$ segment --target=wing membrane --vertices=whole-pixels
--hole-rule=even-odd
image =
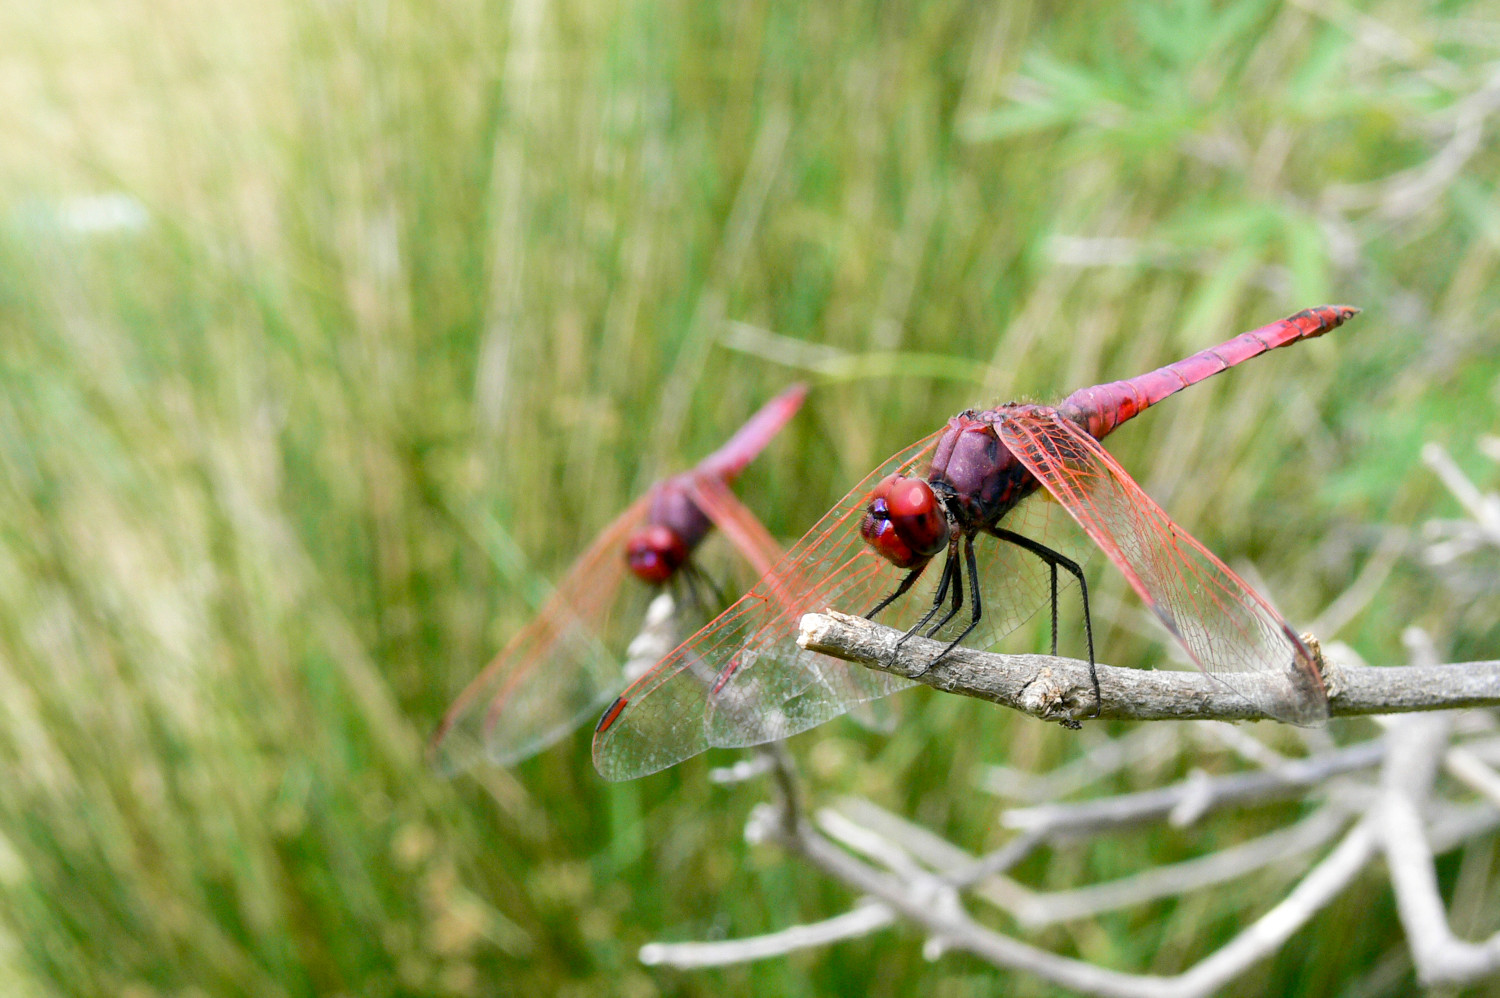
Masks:
[[[867,493],[885,474],[924,467],[939,434],[934,433],[892,457],[852,489],[751,590],[632,685],[602,720],[594,740],[595,767],[608,779],[625,780],[655,772],[716,746],[754,745],[795,733],[849,709],[853,704],[886,695],[907,683],[799,649],[794,640],[802,613],[833,606],[864,611],[900,580],[900,572],[862,543],[857,527]]]
[[[563,737],[604,706],[622,685],[619,660],[601,640],[616,622],[633,623],[640,619],[651,592],[644,586],[630,586],[633,598],[616,600],[627,569],[623,550],[628,537],[645,522],[652,497],[648,492],[610,523],[578,558],[534,619],[518,632],[451,705],[434,735],[429,752],[442,770],[456,772],[482,755],[503,766],[524,759]]]
[[[860,537],[859,526],[870,492],[881,479],[893,473],[925,476],[940,430],[894,456],[863,479],[811,529],[749,593],[677,649],[628,690],[601,723],[593,748],[596,766],[605,777],[621,781],[654,772],[713,747],[747,746],[789,736],[910,685],[909,681],[804,650],[795,643],[802,614],[831,608],[862,615],[897,587],[906,573],[875,553]],[[984,606],[982,626],[968,643],[986,648],[1023,622],[1051,598],[1051,570],[1034,555],[983,534],[976,541]],[[1004,525],[1032,536],[1081,563],[1091,547],[1056,504],[1030,499],[1018,506]],[[881,614],[881,622],[907,628],[930,608],[942,569],[931,564],[913,589]],[[955,635],[968,621],[968,604],[938,635]]]
[[[766,574],[782,557],[783,551],[761,522],[735,495],[723,479],[714,476],[694,475],[689,482],[689,494],[693,501],[723,534],[751,567],[757,579]]]
[[[1271,605],[1165,513],[1094,438],[1054,410],[1036,405],[1001,408],[995,422],[1003,442],[1074,518],[1120,570],[1147,605],[1203,671],[1275,718],[1300,725],[1319,724],[1327,717],[1327,695],[1309,650]]]

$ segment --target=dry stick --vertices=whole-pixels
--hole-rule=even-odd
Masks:
[[[1449,775],[1462,782],[1491,802],[1494,807],[1500,810],[1500,774],[1490,767],[1475,753],[1463,747],[1455,747],[1448,750],[1444,758],[1444,769]]]
[[[1377,809],[1382,844],[1397,901],[1398,912],[1407,935],[1420,981],[1427,987],[1470,981],[1500,970],[1500,932],[1479,945],[1462,940],[1451,934],[1433,866],[1433,852],[1422,820],[1421,807],[1432,778],[1433,758],[1441,752],[1446,726],[1442,718],[1404,718],[1388,736],[1394,743],[1386,765],[1386,790]]]
[[[1274,749],[1251,733],[1251,729],[1230,723],[1210,721],[1201,721],[1192,723],[1191,730],[1201,741],[1211,744],[1216,748],[1227,749],[1243,761],[1261,769],[1272,769],[1288,761],[1288,757]]]
[[[970,855],[927,831],[867,802],[855,799],[840,802],[842,821],[860,829],[865,838],[875,834],[900,847],[939,873],[947,883],[972,889],[975,897],[989,902],[1029,929],[1083,918],[1238,879],[1261,868],[1309,853],[1335,837],[1355,816],[1344,805],[1324,806],[1296,824],[1203,856],[1086,887],[1054,892],[1034,891],[1008,879],[992,875],[1003,871],[985,867]],[[851,842],[841,826],[820,820],[819,825],[830,836],[898,873],[904,872],[897,863],[886,861],[888,854],[875,847]],[[1045,837],[1032,831],[991,855],[1004,858],[993,865],[1013,865]]]
[[[897,881],[930,896],[945,886],[969,886],[977,897],[1005,910],[1015,907],[1016,884],[987,874],[1002,872],[1049,836],[1046,827],[1037,827],[980,860],[927,830],[860,798],[845,798],[839,805],[844,821],[831,820],[822,812],[818,823],[853,848],[898,871]],[[710,943],[654,943],[641,948],[642,962],[688,968],[729,965],[774,957],[872,933],[888,926],[895,918],[891,907],[866,898],[855,911],[761,936]],[[1500,826],[1500,814],[1483,802],[1436,809],[1425,832],[1435,852],[1444,853]],[[1224,973],[1237,973],[1246,957],[1263,951],[1254,933],[1205,960],[1172,986],[1163,985],[1163,994],[1195,995],[1214,991]],[[1316,909],[1314,902],[1325,889],[1336,890],[1338,876],[1328,881],[1331,872],[1348,870],[1359,852],[1330,858],[1280,907],[1278,919],[1262,918],[1262,930],[1280,930],[1282,918]],[[761,804],[752,814],[746,835],[758,841],[773,839],[786,844],[789,825],[781,809]],[[1212,856],[1185,864],[1191,879],[1218,859]],[[1341,848],[1370,845],[1369,837],[1357,827]],[[942,872],[935,877],[913,867],[908,855]],[[1130,979],[1150,982],[1126,994],[1152,993],[1158,979]],[[1336,818],[1337,809],[1325,808],[1317,813]],[[1048,895],[1026,895],[1045,904]],[[876,843],[871,832],[890,841]],[[1328,772],[1338,772],[1342,766],[1329,766]],[[1184,880],[1183,890],[1197,886]],[[1316,823],[1317,815],[1302,825]],[[837,878],[839,871],[825,869]]]
[[[1046,720],[1070,720],[1094,715],[1095,699],[1086,662],[1043,655],[1003,655],[958,648],[933,663],[945,646],[939,642],[914,637],[897,646],[902,633],[862,618],[831,611],[803,616],[798,643],[805,648],[920,682],[940,690],[988,700]],[[1500,705],[1500,660],[1447,665],[1374,668],[1347,666],[1329,671],[1330,711],[1334,717]],[[1267,720],[1250,701],[1200,673],[1146,671],[1098,665],[1097,670],[1102,699],[1097,716],[1107,719],[1148,720]],[[1259,677],[1242,673],[1235,680],[1247,687]]]
[[[1449,927],[1434,868],[1434,855],[1422,817],[1433,791],[1435,780],[1449,741],[1453,719],[1450,713],[1422,717],[1391,719],[1386,739],[1391,745],[1382,773],[1383,792],[1370,816],[1378,820],[1378,832],[1397,902],[1398,914],[1406,933],[1419,979],[1425,986],[1462,983],[1500,970],[1500,933],[1477,945],[1457,938]],[[1403,637],[1415,661],[1433,661],[1437,656],[1426,633],[1411,627]]]
[[[898,847],[823,818],[845,840],[900,870],[904,877],[877,870],[834,845],[799,818],[797,781],[783,755],[775,760],[782,807],[768,809],[754,823],[760,837],[777,840],[830,875],[877,899],[876,903],[823,922],[750,939],[710,944],[654,944],[642,950],[642,959],[682,966],[719,965],[773,955],[874,931],[900,914],[929,930],[934,948],[960,948],[1000,966],[1027,971],[1064,986],[1102,996],[1195,996],[1211,994],[1251,964],[1269,956],[1359,872],[1382,839],[1372,818],[1362,820],[1286,898],[1225,946],[1177,978],[1122,974],[1051,954],[988,929],[971,920],[960,903],[959,881],[924,873]],[[1172,813],[1192,798],[1196,815],[1211,801],[1308,785],[1309,779],[1367,765],[1385,748],[1373,743],[1274,768],[1271,772],[1224,778],[1237,784],[1227,793],[1212,786],[1221,781],[1198,780],[1154,800],[1110,801],[1087,821],[1089,805],[1052,805],[1056,814],[996,854],[1007,865],[1048,835],[1087,834],[1080,826],[1102,827]],[[960,650],[928,672],[929,685],[1012,705],[1042,717],[1055,717],[1071,695],[1075,705],[1090,694],[1086,664],[1042,656],[994,656]],[[1334,713],[1367,713],[1371,708],[1416,710],[1500,702],[1497,662],[1464,666],[1454,690],[1433,687],[1456,674],[1458,666],[1341,670],[1335,684]],[[1241,700],[1195,675],[1143,673],[1100,667],[1102,685],[1109,681],[1104,716],[1237,718],[1253,716]],[[889,659],[896,634],[859,618],[823,619],[844,637],[835,651],[858,662],[861,645],[870,659]],[[1443,920],[1435,943],[1428,928],[1427,952],[1451,958],[1452,971],[1471,977],[1500,957],[1498,945],[1475,946],[1453,940]],[[1403,822],[1401,841],[1417,843],[1416,886],[1407,885],[1407,908],[1437,898],[1430,850],[1414,807],[1417,835]],[[939,648],[910,641],[923,656],[903,655],[889,671],[907,675],[926,664]],[[820,615],[808,615],[803,630],[817,639],[804,644],[829,653],[828,628],[808,627]],[[976,686],[972,675],[989,669],[1004,680]],[[1493,814],[1479,815],[1481,825],[1492,826]],[[968,869],[991,871],[982,859]],[[1384,808],[1378,819],[1385,822],[1393,809]],[[1120,697],[1143,692],[1139,700]]]
[[[1272,865],[1286,864],[1325,845],[1350,823],[1350,814],[1340,806],[1326,806],[1301,821],[1265,835],[1193,859],[1147,869],[1133,875],[1074,889],[1052,892],[1017,891],[1007,910],[1021,925],[1033,929],[1065,921],[1074,921],[1225,883]]]
[[[882,927],[890,913],[900,914],[928,931],[930,953],[952,948],[967,951],[997,966],[1025,971],[1078,991],[1113,998],[1195,998],[1212,994],[1250,965],[1272,954],[1355,875],[1373,852],[1373,835],[1362,822],[1279,904],[1224,947],[1179,977],[1142,976],[1108,970],[1032,947],[974,922],[963,909],[958,889],[936,876],[926,875],[905,860],[894,860],[909,873],[905,878],[870,867],[779,807],[761,806],[751,820],[757,836],[775,840],[840,881],[876,899],[877,904],[813,926],[801,926],[770,936],[713,944],[652,945],[642,951],[642,958],[684,966],[743,961],[781,953],[832,938],[844,938]],[[784,756],[777,759],[782,781],[791,791],[780,794],[784,801],[796,799],[796,779]],[[864,847],[891,862],[899,849],[871,842]]]
[[[1047,841],[1046,831],[1027,832],[1013,838],[1003,846],[978,858],[929,830],[862,798],[848,797],[839,800],[836,808],[844,817],[893,841],[930,868],[940,872],[944,880],[953,886],[983,890],[989,885],[1004,884],[998,877],[1019,863]]]
[[[1272,954],[1359,871],[1373,853],[1373,836],[1362,822],[1279,904],[1224,947],[1179,977],[1136,975],[1108,970],[1032,947],[974,922],[960,906],[957,891],[935,876],[911,883],[867,865],[804,826],[802,834],[780,838],[781,843],[835,878],[875,898],[927,930],[938,948],[963,950],[999,966],[1025,971],[1078,991],[1113,998],[1194,998],[1212,993],[1250,965]]]
[[[686,969],[731,965],[786,955],[799,950],[823,946],[846,939],[862,937],[892,924],[896,915],[883,904],[866,902],[838,916],[806,925],[796,925],[774,933],[753,937],[708,943],[653,943],[643,946],[639,952],[639,960],[646,965],[666,965]]]
[[[1000,817],[1004,826],[1026,831],[1042,830],[1060,837],[1081,837],[1103,831],[1160,820],[1189,811],[1198,816],[1215,807],[1267,802],[1300,796],[1334,776],[1375,766],[1385,755],[1386,745],[1378,739],[1299,760],[1294,760],[1270,770],[1212,777],[1195,776],[1165,787],[1085,801],[1046,804],[1008,810]]]
[[[852,852],[863,856],[910,883],[938,879],[899,844],[832,809],[823,809],[818,812],[816,822],[819,832]]]
[[[1179,740],[1177,729],[1158,725],[1139,727],[1117,738],[1107,738],[1075,758],[1043,773],[1033,773],[999,764],[987,766],[978,783],[981,788],[997,797],[1025,802],[1042,802],[1072,795],[1125,769],[1160,755]]]

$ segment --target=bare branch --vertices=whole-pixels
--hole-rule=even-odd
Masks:
[[[1200,814],[1217,807],[1266,802],[1296,797],[1325,783],[1331,776],[1374,766],[1383,758],[1386,750],[1383,740],[1373,740],[1305,759],[1290,761],[1269,771],[1223,775],[1206,781],[1195,777],[1170,786],[1129,794],[1073,803],[1054,803],[1006,811],[1000,819],[1005,826],[1028,831],[1043,829],[1059,837],[1077,837],[1163,819],[1181,811],[1185,801],[1195,801],[1194,811]]]
[[[1400,719],[1386,737],[1393,742],[1384,773],[1385,792],[1372,815],[1376,820],[1396,898],[1399,916],[1408,938],[1419,979],[1427,986],[1467,982],[1500,970],[1500,932],[1479,945],[1454,937],[1448,922],[1433,866],[1433,852],[1421,814],[1448,732],[1448,719],[1441,714],[1430,717]]]
[[[1259,869],[1310,852],[1333,838],[1350,821],[1347,809],[1327,805],[1293,826],[1198,858],[1087,887],[1050,893],[1033,891],[1016,882],[994,876],[1021,859],[1044,837],[1032,831],[980,861],[928,831],[861,799],[841,801],[839,822],[820,820],[819,825],[833,837],[897,873],[912,877],[911,857],[920,859],[943,875],[945,882],[972,886],[977,897],[990,902],[1030,929],[1075,920],[1230,881]]]
[[[1014,902],[1006,907],[1019,923],[1033,929],[1056,923],[1081,919],[1232,881],[1264,867],[1285,864],[1324,845],[1349,823],[1348,810],[1336,805],[1322,807],[1298,823],[1251,840],[1185,861],[1144,870],[1131,876],[1064,891],[1041,893],[1018,888]]]
[[[1066,763],[1044,773],[1033,773],[999,764],[987,766],[979,782],[982,788],[995,796],[1015,801],[1036,802],[1070,796],[1129,767],[1137,765],[1143,760],[1164,756],[1179,740],[1181,730],[1170,726],[1148,725],[1135,728],[1119,737],[1104,737],[1098,744]],[[1087,735],[1102,733],[1102,729],[1092,729]]]
[[[1013,838],[1001,847],[979,858],[928,830],[861,798],[847,797],[837,802],[840,813],[889,839],[911,855],[941,874],[946,882],[956,886],[973,888],[982,899],[986,889],[1003,888],[1012,882],[997,877],[1028,856],[1046,841],[1046,833],[1028,832]],[[1005,908],[1004,904],[995,901],[997,907]]]
[[[821,809],[814,818],[820,830],[831,839],[911,882],[915,882],[931,875],[899,844],[833,809]]]
[[[1065,987],[1107,998],[1195,998],[1213,993],[1246,967],[1274,953],[1290,935],[1338,892],[1366,863],[1373,849],[1371,836],[1361,822],[1287,898],[1219,951],[1179,977],[1136,975],[1108,970],[1046,952],[979,925],[964,912],[952,890],[935,877],[916,884],[874,869],[809,830],[782,839],[783,844],[839,880],[875,898],[932,933],[935,948],[967,951],[996,965],[1028,972]]]
[[[638,956],[645,965],[666,965],[684,969],[729,965],[782,956],[798,950],[823,946],[841,940],[865,936],[893,924],[895,916],[890,909],[878,903],[866,902],[841,915],[814,923],[792,926],[777,932],[755,937],[707,943],[652,943],[641,947]]]
[[[916,636],[897,646],[902,633],[859,617],[830,611],[804,615],[798,642],[805,648],[923,683],[937,689],[988,700],[1046,720],[1062,721],[1095,716],[1095,699],[1087,662],[1042,655],[1003,655],[956,648],[934,664],[945,644]],[[1330,674],[1330,710],[1334,717],[1500,705],[1500,660],[1450,665],[1373,668],[1345,666]],[[1098,665],[1097,670],[1102,698],[1096,716],[1107,719],[1150,720],[1254,720],[1267,719],[1252,703],[1201,673],[1147,671]],[[1242,683],[1255,677],[1241,676]]]
[[[1500,809],[1500,774],[1486,764],[1477,754],[1463,747],[1456,747],[1449,750],[1444,758],[1444,769],[1449,774],[1489,800],[1495,808]]]
[[[1328,856],[1304,878],[1286,898],[1226,945],[1182,975],[1184,994],[1204,995],[1213,993],[1250,965],[1278,950],[1288,938],[1349,883],[1368,862],[1374,851],[1374,835],[1367,818],[1354,827]]]

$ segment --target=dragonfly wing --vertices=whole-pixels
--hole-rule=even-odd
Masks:
[[[612,780],[630,779],[658,771],[715,746],[747,746],[785,737],[830,719],[859,703],[884,696],[910,683],[802,649],[795,643],[802,614],[831,607],[862,614],[898,584],[904,573],[875,553],[860,538],[859,525],[869,493],[880,479],[894,472],[924,474],[940,430],[896,454],[859,483],[737,602],[677,648],[626,691],[601,720],[594,740],[594,760],[599,773]]]
[[[784,552],[757,517],[735,495],[722,478],[710,475],[693,475],[688,483],[689,495],[693,501],[723,534],[752,568],[757,579],[766,574],[782,557]]]
[[[534,619],[521,629],[456,699],[434,733],[429,753],[443,771],[458,771],[483,756],[503,766],[525,759],[563,737],[598,712],[623,685],[618,656],[609,653],[604,637],[616,629],[637,624],[651,593],[647,586],[631,586],[632,599],[618,600],[621,583],[628,571],[624,555],[625,541],[648,518],[650,493],[639,499],[603,530],[573,565]]]
[[[696,476],[689,487],[694,500],[753,568],[757,579],[767,574],[781,558],[784,553],[755,515],[739,501],[723,480],[716,477]],[[855,721],[870,730],[888,732],[894,730],[898,712],[894,706],[883,701],[865,701],[852,705],[851,713]]]
[[[1293,724],[1320,724],[1327,716],[1327,694],[1310,651],[1271,605],[1165,513],[1093,437],[1054,410],[1036,405],[999,409],[996,425],[1002,441],[1073,517],[1122,572],[1138,594],[1199,667],[1270,716]]]
[[[706,722],[708,742],[717,746],[739,746],[789,736],[911,685],[911,681],[801,649],[795,641],[803,614],[828,608],[863,615],[896,589],[908,571],[894,566],[865,543],[858,530],[870,492],[888,473],[925,474],[938,434],[889,460],[854,488],[789,554],[766,581],[793,581],[787,616],[775,626],[763,626],[748,638],[738,656],[718,679],[720,691],[711,697]],[[988,649],[1051,601],[1051,568],[1031,552],[983,533],[974,539],[982,613],[979,625],[963,639],[966,645]],[[1081,565],[1093,549],[1087,538],[1058,505],[1034,494],[1010,513],[1004,526],[1040,542]],[[930,564],[909,591],[881,612],[877,621],[904,631],[916,623],[933,607],[942,574],[941,564]],[[971,590],[966,580],[960,610],[932,635],[955,640],[971,621]],[[887,725],[877,709],[855,719],[877,730]],[[1074,580],[1063,573],[1058,582],[1060,597]],[[935,622],[951,607],[952,589]]]

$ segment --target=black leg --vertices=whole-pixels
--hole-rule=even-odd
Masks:
[[[699,569],[695,562],[689,561],[682,566],[679,573],[685,580],[687,589],[694,605],[702,607],[706,611],[705,615],[710,619],[729,605],[724,592],[715,582],[709,574]],[[700,589],[707,589],[714,599],[712,607],[708,606]]]
[[[973,535],[966,535],[964,539],[964,556],[968,569],[971,606],[971,617],[968,625],[942,651],[923,668],[923,673],[939,662],[964,640],[978,625],[982,616],[982,608],[978,582],[977,565],[973,547]],[[955,611],[959,601],[955,599]]]
[[[1051,593],[1051,653],[1053,657],[1057,657],[1058,637],[1058,569],[1057,563],[1052,561],[1049,565],[1050,571]]]
[[[926,567],[928,563],[924,562],[923,564],[911,570],[903,579],[895,591],[880,601],[877,605],[864,615],[868,619],[873,620],[876,615],[911,589]]]
[[[961,584],[955,550],[951,546],[946,557],[942,576],[931,606],[925,615],[907,630],[896,643],[895,649],[899,649],[904,642],[924,627],[942,607],[950,586],[954,586],[955,592],[959,591]]]
[[[959,564],[955,545],[950,551],[949,561],[953,565],[952,586],[952,601],[949,611],[938,621],[925,631],[925,636],[930,638],[935,636],[961,610],[963,603],[963,593],[962,570]],[[935,598],[933,608],[913,630],[923,627],[936,611],[943,601],[943,594],[939,593]]]
[[[699,586],[693,575],[690,563],[670,577],[665,586],[674,600],[674,612],[696,611],[702,604],[702,595],[699,590]]]
[[[1061,567],[1075,577],[1080,585],[1086,634],[1090,675],[1096,702],[1093,716],[1097,717],[1102,707],[1102,696],[1097,675],[1087,584],[1079,565],[1058,552],[1024,536],[1002,528],[992,528],[989,532],[994,536],[1024,549],[1036,555],[1050,566],[1052,574],[1052,588],[1053,654],[1056,655],[1058,622],[1057,568]]]

